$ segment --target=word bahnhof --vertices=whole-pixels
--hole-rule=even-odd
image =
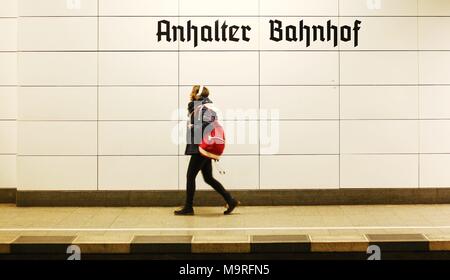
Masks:
[[[208,25],[198,26],[193,24],[191,20],[187,21],[186,25],[173,25],[167,20],[160,20],[158,23],[158,33],[157,31],[158,42],[165,40],[167,42],[192,42],[195,48],[202,42],[206,43],[215,41],[218,42],[238,42],[242,41],[247,42],[251,40],[250,36],[251,26],[247,25],[228,25],[226,21],[221,22],[217,19],[212,26]],[[326,25],[306,25],[303,20],[300,20],[298,25],[284,25],[282,21],[278,20],[270,20],[270,40],[277,42],[283,41],[294,42],[305,42],[307,47],[311,46],[312,42],[320,41],[325,42],[333,41],[334,47],[337,47],[339,40],[346,42],[353,41],[356,48],[359,44],[359,32],[361,28],[361,21],[355,19],[354,26],[344,25],[339,27],[333,24],[331,20],[327,21]]]

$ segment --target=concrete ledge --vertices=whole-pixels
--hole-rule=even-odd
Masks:
[[[102,235],[96,236],[78,236],[73,242],[73,244],[79,246],[83,254],[130,254],[130,246],[132,239],[131,237],[125,237],[119,236],[111,237],[113,236],[106,237]]]
[[[391,256],[387,259],[406,258],[414,258],[419,259],[435,253],[441,254],[445,258],[450,258],[450,236],[436,235],[427,236],[420,234],[390,234],[350,235],[346,236],[332,235],[257,235],[253,236],[245,235],[235,235],[213,236],[208,235],[194,236],[185,235],[175,236],[166,235],[138,236],[91,235],[83,236],[53,236],[49,235],[35,236],[26,236],[0,235],[0,256],[22,256],[23,258],[40,256],[44,257],[59,256],[67,258],[67,248],[72,245],[78,245],[81,250],[81,257],[117,255],[134,259],[149,256],[156,259],[173,256],[212,257],[223,255],[232,255],[253,256],[257,259],[262,256],[296,258],[296,256],[302,259],[317,258],[324,256],[352,256],[367,260],[367,250],[370,245],[378,245],[381,249],[382,256]]]
[[[311,244],[310,237],[306,235],[255,235],[257,236],[252,236],[251,241],[252,252],[259,253],[282,253],[305,252],[310,252],[311,248]]]
[[[137,254],[160,253],[191,253],[192,236],[173,236],[166,235],[162,236],[138,236],[134,237],[131,243],[131,248],[130,250],[132,254]]]
[[[313,190],[242,190],[230,191],[246,206],[269,206],[273,205],[280,206],[305,205],[346,205],[407,204],[450,204],[450,189],[419,189],[341,189],[331,190],[327,189]],[[17,191],[17,206],[87,206],[104,206],[117,207],[122,206],[171,207],[180,206],[184,201],[185,191]],[[197,191],[195,201],[195,206],[222,206],[224,203],[221,197],[213,191]]]
[[[66,254],[68,246],[72,245],[72,243],[76,236],[21,236],[10,244],[10,252],[13,254]]]
[[[351,236],[342,236],[313,236],[311,243],[311,251],[314,252],[367,252],[367,248],[369,247],[369,242],[365,236],[357,236],[359,235]]]
[[[0,189],[0,203],[6,203],[11,204],[16,203],[16,189]]]
[[[386,252],[395,251],[395,252],[402,251],[429,251],[429,241],[424,235],[420,234],[368,234],[366,236],[370,243],[370,245],[376,245],[380,247],[382,251]]]
[[[429,241],[429,250],[432,251],[450,251],[450,235],[448,234],[429,234],[425,236]]]
[[[19,237],[15,235],[0,235],[0,254],[10,254],[11,252],[11,243]]]
[[[218,236],[214,235],[212,236],[194,236],[192,243],[192,253],[251,253],[250,240],[250,236]]]

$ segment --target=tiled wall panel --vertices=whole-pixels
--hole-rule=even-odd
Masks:
[[[178,177],[173,175],[178,172],[178,161],[177,156],[161,156],[157,157],[147,156],[130,156],[122,157],[108,156],[99,158],[99,187],[103,190],[174,190],[178,189]]]
[[[419,90],[418,86],[342,86],[340,93],[341,97],[340,102],[341,114],[341,118],[346,119],[417,119],[418,116]]]
[[[417,16],[417,0],[397,0],[393,1],[363,0],[340,0],[340,15],[345,16]]]
[[[74,121],[52,122],[31,121],[31,122],[23,121],[19,123],[18,135],[18,147],[20,155],[39,155],[43,156],[50,155],[72,155],[76,156],[83,155],[97,155],[97,127],[96,122],[78,122]]]
[[[339,156],[300,156],[291,155],[287,156],[265,156],[261,157],[261,189],[332,189],[339,188]]]
[[[138,86],[149,85],[177,85],[178,67],[178,55],[174,52],[103,52],[99,54],[99,84],[103,86],[127,86],[134,85]]]
[[[17,80],[18,75],[17,60],[17,36],[18,32],[17,23],[17,0],[2,0],[0,3],[0,189],[13,189],[17,187],[17,167],[16,163],[17,145]]]
[[[130,0],[126,1],[120,0],[98,0],[99,4],[99,14],[103,16],[153,16],[157,15],[170,16],[178,15],[178,0],[154,0],[150,1],[144,0]],[[96,0],[92,0],[96,2]]]
[[[418,155],[345,155],[341,157],[341,187],[344,188],[418,188]]]
[[[187,104],[192,84],[208,85],[226,130],[228,142],[221,164],[227,171],[226,175],[215,174],[229,189],[387,188],[450,187],[448,172],[450,101],[450,42],[447,35],[450,25],[450,5],[448,0],[250,0],[246,1],[192,0],[88,0],[74,1],[52,0],[2,0],[0,6],[0,48],[0,186],[32,190],[143,190],[184,189],[188,157],[184,156],[184,136]],[[157,41],[158,21],[165,19],[174,24],[185,24],[189,20],[198,25],[222,23],[251,26],[249,42],[199,42],[198,47],[191,42]],[[308,48],[305,42],[269,41],[271,18],[298,27],[300,19],[309,25],[325,25],[329,19],[333,24],[354,26],[355,20],[361,21],[357,48],[353,40],[334,46],[332,40],[313,42]],[[209,190],[199,176],[198,187]]]
[[[38,1],[32,0],[17,0],[19,7],[19,16],[24,17],[33,17],[40,16],[38,17],[60,16],[58,17],[67,16],[97,16],[97,0],[72,1],[50,0],[42,0]]]
[[[92,190],[97,190],[97,156],[44,156],[18,157],[18,185],[20,190]]]
[[[49,120],[56,121],[68,121],[72,120],[95,121],[97,118],[97,87],[20,87],[18,95],[18,101],[20,105],[19,110],[19,119],[26,121],[44,121]]]
[[[18,65],[20,73],[19,81],[21,86],[92,86],[97,84],[97,54],[94,52],[23,52],[19,54]]]
[[[24,17],[19,20],[19,50],[24,51],[48,51],[52,50],[57,51],[76,51],[97,50],[97,17],[36,17],[32,18],[28,17]]]
[[[432,188],[441,187],[448,188],[449,183],[450,179],[450,155],[446,154],[429,154],[425,155],[420,155],[420,187],[425,188]]]

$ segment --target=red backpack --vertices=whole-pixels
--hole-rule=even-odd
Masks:
[[[224,153],[226,140],[225,139],[225,132],[223,127],[217,119],[217,114],[213,114],[216,116],[214,121],[208,125],[207,129],[202,133],[204,133],[201,144],[199,146],[199,152],[205,157],[216,160],[219,160]],[[214,111],[210,106],[206,105],[200,107],[200,112],[202,112],[204,106],[209,110]],[[199,114],[199,118],[202,118],[203,114]]]

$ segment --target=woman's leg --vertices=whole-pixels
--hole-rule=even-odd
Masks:
[[[192,155],[189,164],[187,172],[186,198],[186,201],[185,208],[192,208],[193,206],[194,197],[196,189],[196,178],[199,172],[202,168],[205,163],[205,158],[200,155],[195,154],[197,155]]]
[[[223,197],[227,203],[231,203],[233,199],[231,195],[225,189],[222,184],[213,177],[212,166],[212,161],[211,159],[207,159],[205,158],[206,161],[201,170],[202,172],[203,177],[206,183],[209,185]]]

